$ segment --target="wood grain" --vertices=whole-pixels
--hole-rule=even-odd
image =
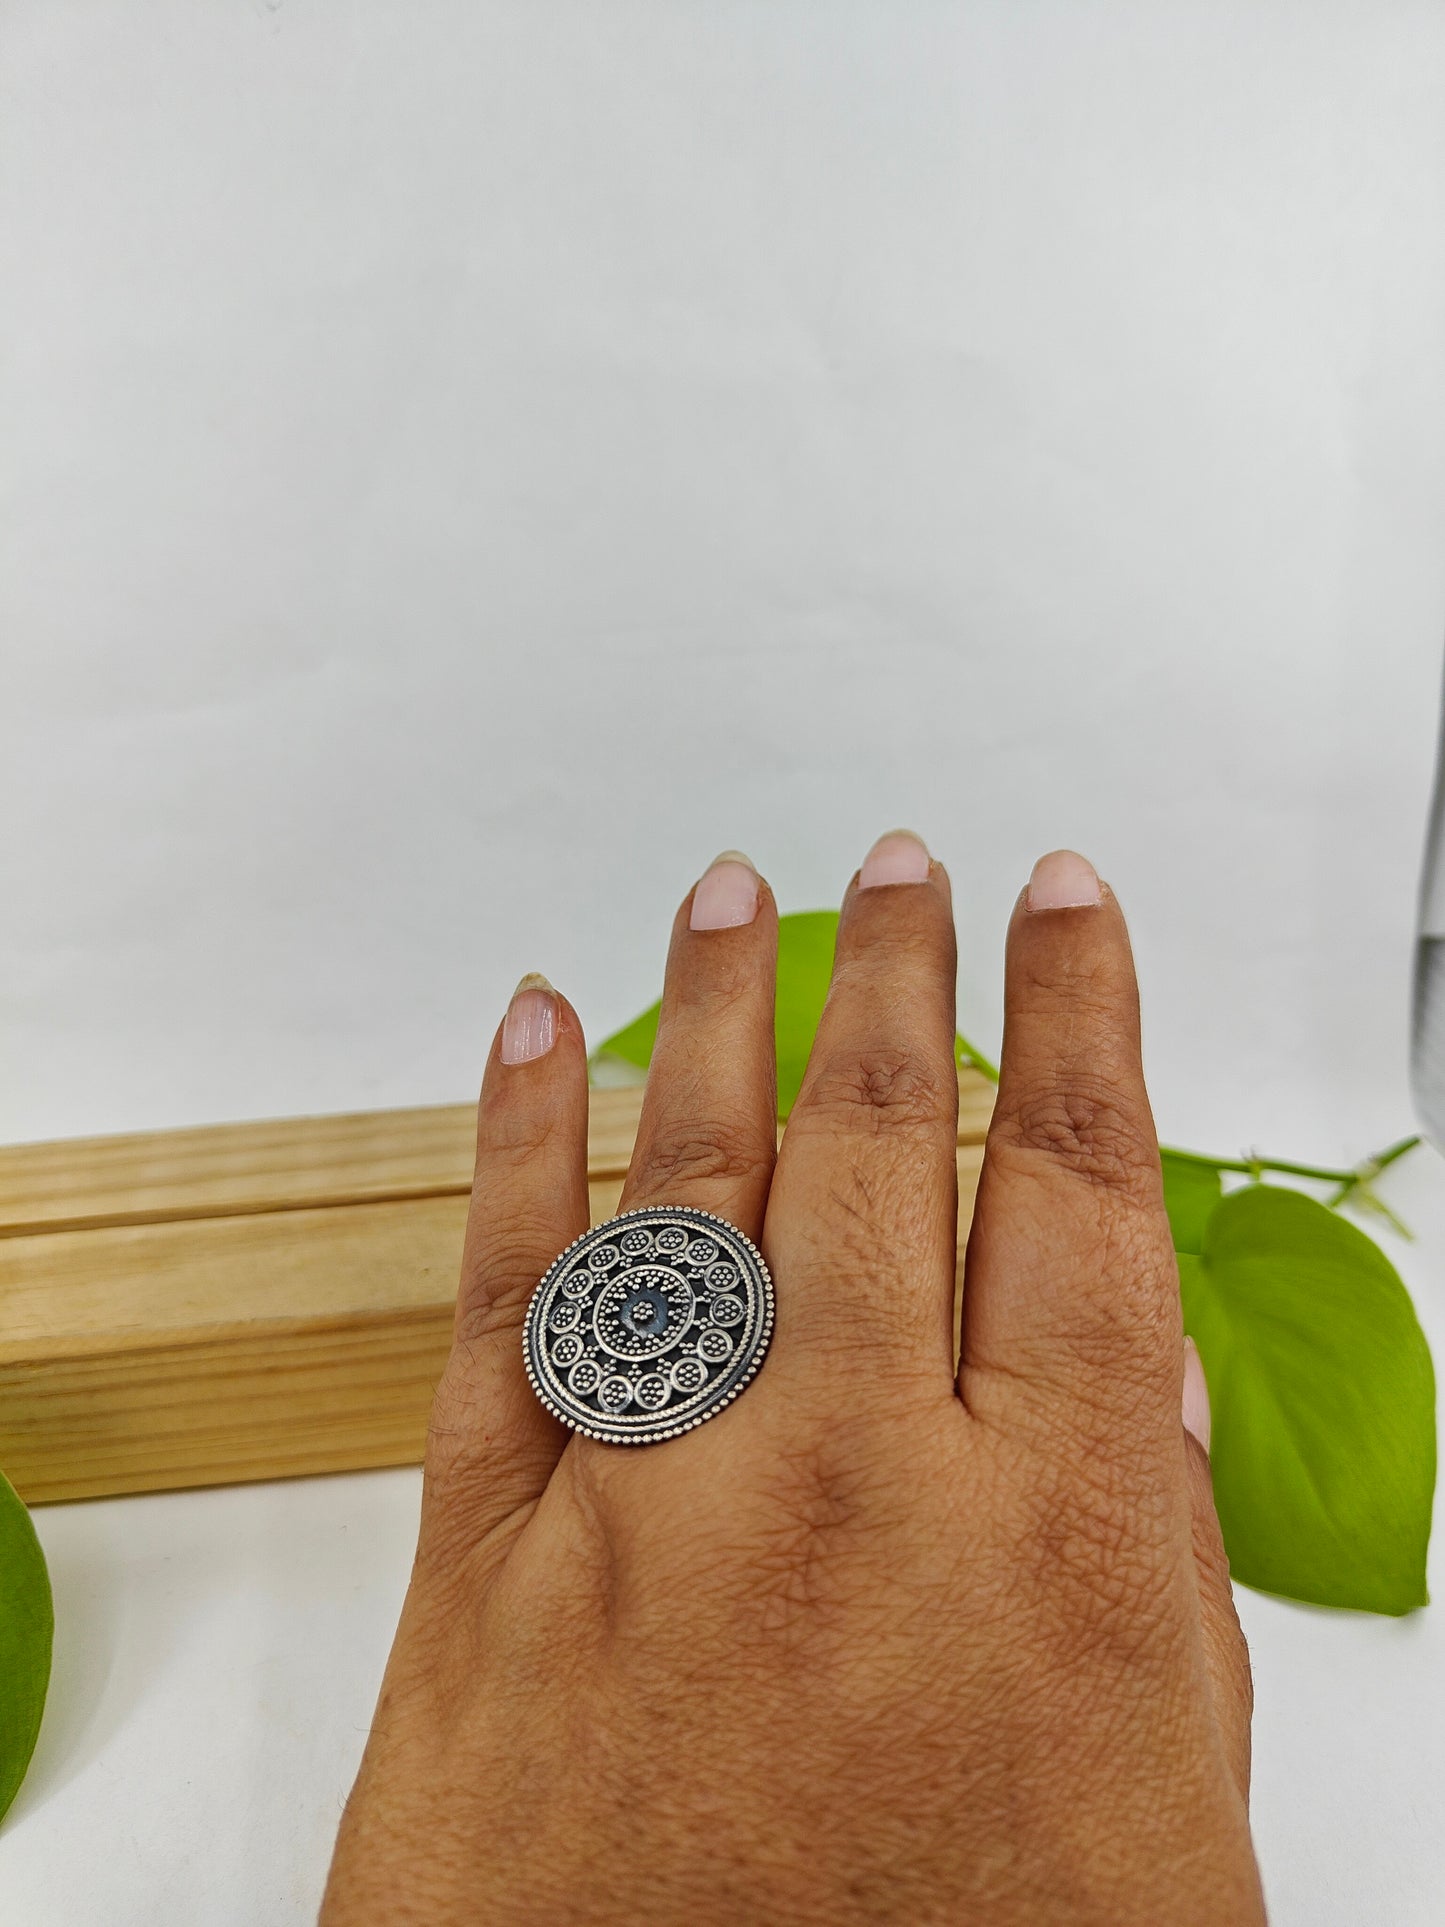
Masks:
[[[29,1502],[416,1462],[422,1452],[432,1391],[446,1356],[473,1163],[474,1107],[461,1106],[229,1125],[0,1149],[0,1465]],[[590,1203],[594,1223],[616,1211],[640,1108],[640,1090],[593,1091],[589,1135]],[[993,1091],[981,1076],[960,1073],[960,1232],[967,1230]]]

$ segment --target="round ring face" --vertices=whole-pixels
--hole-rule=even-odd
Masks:
[[[556,1259],[535,1288],[522,1336],[527,1375],[541,1402],[562,1422],[588,1436],[617,1443],[648,1444],[694,1428],[725,1407],[749,1384],[762,1363],[773,1329],[772,1283],[762,1257],[743,1233],[713,1214],[687,1207],[654,1207],[628,1212],[589,1231]]]

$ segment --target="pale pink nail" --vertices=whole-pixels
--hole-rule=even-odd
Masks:
[[[511,1000],[503,1023],[500,1050],[501,1063],[514,1066],[541,1057],[552,1048],[556,1040],[558,1021],[558,1006],[556,994],[548,980],[538,973],[529,973],[521,979]]]
[[[859,876],[859,889],[896,884],[914,884],[927,881],[930,874],[931,860],[927,847],[917,835],[908,830],[894,830],[879,838],[863,861]]]
[[[1208,1389],[1202,1362],[1195,1342],[1187,1335],[1184,1340],[1184,1360],[1182,1414],[1184,1427],[1208,1453],[1211,1435],[1211,1418]]]
[[[690,914],[690,928],[698,932],[737,927],[750,923],[756,916],[760,898],[758,874],[748,857],[737,851],[725,851],[714,860],[695,887]]]
[[[1086,858],[1073,851],[1059,850],[1042,856],[1035,865],[1027,889],[1025,908],[1031,912],[1097,906],[1101,901],[1101,885],[1096,871]]]

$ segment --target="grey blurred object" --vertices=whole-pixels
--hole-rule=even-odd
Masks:
[[[1415,970],[1412,1057],[1412,1085],[1416,1109],[1425,1132],[1439,1148],[1445,1149],[1445,729],[1443,725],[1421,887]]]

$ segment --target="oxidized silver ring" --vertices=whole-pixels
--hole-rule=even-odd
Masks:
[[[746,1235],[721,1217],[692,1207],[659,1206],[628,1211],[586,1232],[553,1261],[535,1289],[526,1315],[523,1340],[527,1376],[539,1400],[558,1420],[588,1437],[620,1444],[648,1444],[686,1432],[716,1415],[748,1386],[761,1366],[771,1337],[774,1313],[773,1283],[762,1256]]]

